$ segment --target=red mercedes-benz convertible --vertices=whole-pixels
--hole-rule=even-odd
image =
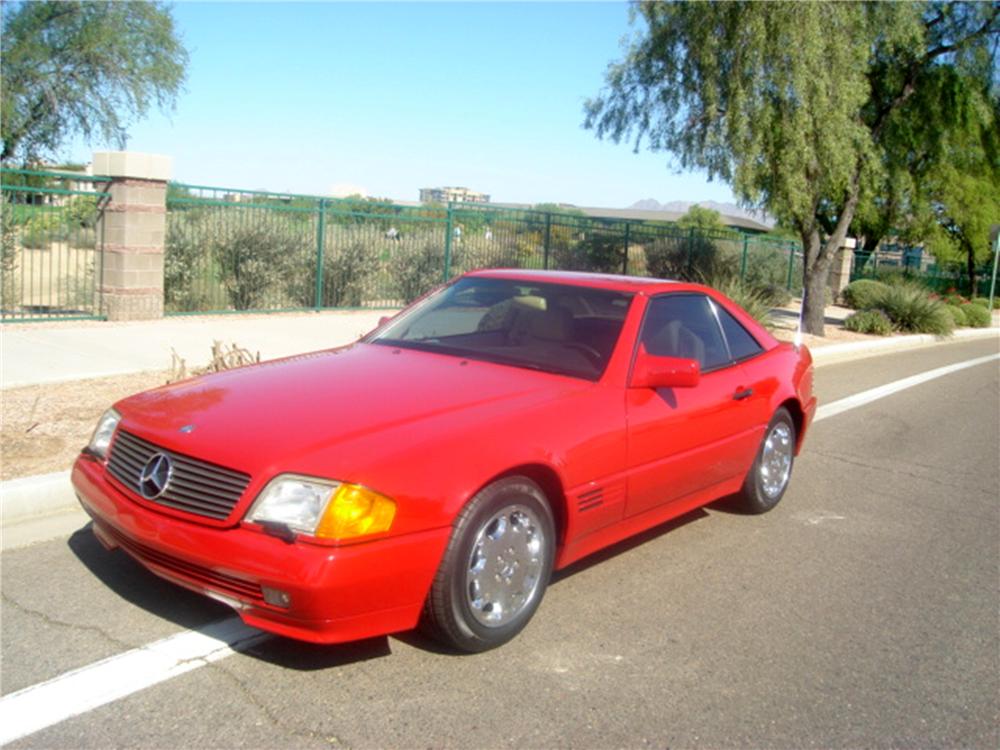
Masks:
[[[249,624],[293,638],[330,643],[405,630],[423,624],[444,643],[461,650],[480,651],[505,643],[522,629],[538,608],[553,570],[723,496],[736,494],[748,512],[766,512],[780,501],[816,406],[809,351],[778,342],[728,298],[701,285],[628,277],[494,269],[465,275],[415,303],[355,344],[196,378],[126,398],[105,413],[73,469],[72,482],[99,538],[109,548],[120,547],[157,575],[227,603]]]

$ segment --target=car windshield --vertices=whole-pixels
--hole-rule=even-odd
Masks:
[[[428,298],[368,340],[372,343],[434,352],[594,380],[603,374],[619,336],[632,294],[585,287],[509,279],[465,277]]]

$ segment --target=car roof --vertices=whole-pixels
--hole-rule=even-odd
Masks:
[[[563,271],[516,269],[485,269],[469,272],[466,276],[489,278],[520,280],[538,283],[555,283],[575,286],[579,286],[651,295],[663,291],[676,291],[704,289],[701,285],[665,279],[609,274]]]

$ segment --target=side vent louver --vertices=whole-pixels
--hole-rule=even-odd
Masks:
[[[604,500],[604,491],[602,487],[598,487],[587,491],[578,495],[578,510],[581,512],[596,508],[603,504]]]

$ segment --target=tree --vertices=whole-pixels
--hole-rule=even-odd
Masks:
[[[27,162],[52,154],[73,134],[80,134],[89,141],[96,136],[124,147],[128,127],[134,120],[146,115],[154,101],[162,110],[172,109],[184,78],[187,55],[178,38],[169,11],[156,2],[58,1],[45,1],[2,4],[2,61],[0,65],[0,137],[4,143],[0,159]]]
[[[993,126],[979,132],[955,131],[945,141],[945,157],[921,181],[920,192],[926,201],[924,212],[932,218],[928,245],[939,262],[963,263],[968,275],[971,295],[975,296],[977,287],[977,270],[992,257],[990,234],[991,225],[1000,221],[1000,157],[1000,97],[993,97]]]
[[[689,207],[688,211],[676,222],[679,227],[686,229],[695,229],[696,231],[708,233],[719,232],[727,231],[721,219],[721,214],[713,209],[705,208],[696,204]]]
[[[748,2],[682,3],[642,2],[635,11],[648,27],[630,45],[624,60],[608,67],[605,91],[587,103],[585,126],[615,141],[633,137],[636,151],[643,145],[672,154],[681,168],[699,168],[731,184],[737,197],[747,205],[764,208],[795,230],[803,246],[804,329],[822,336],[825,288],[835,254],[842,245],[863,197],[874,201],[888,162],[885,151],[893,126],[901,124],[904,109],[918,103],[948,127],[956,114],[951,107],[953,88],[936,85],[939,70],[952,69],[966,60],[981,60],[981,69],[993,70],[1000,25],[1000,3],[930,3]]]

